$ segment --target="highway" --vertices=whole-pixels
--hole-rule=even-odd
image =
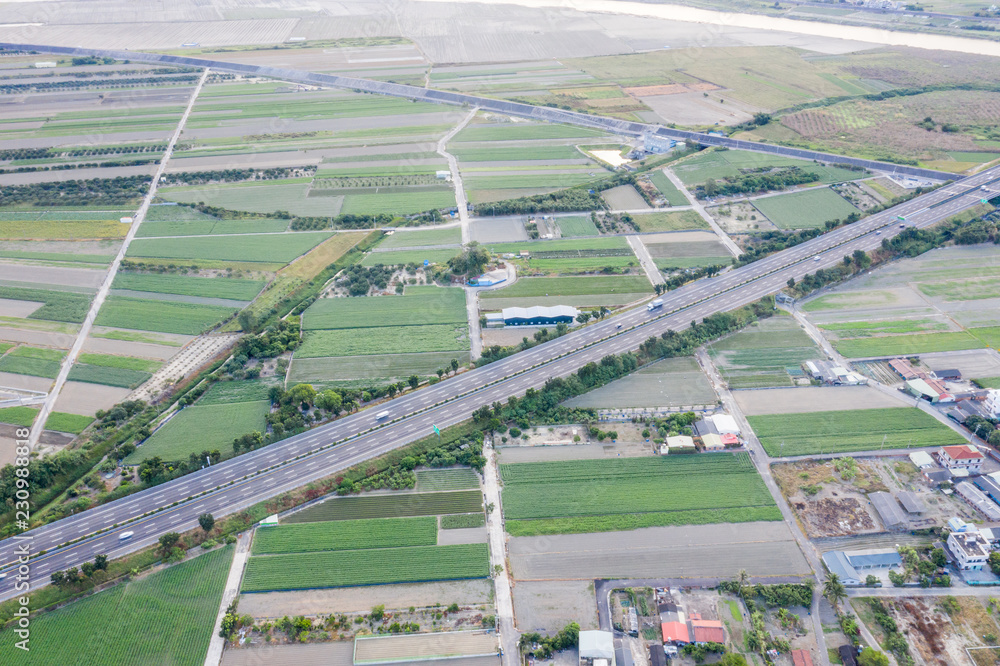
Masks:
[[[18,545],[31,543],[31,553],[48,552],[32,560],[31,587],[47,584],[51,572],[77,566],[101,553],[116,557],[156,542],[159,535],[171,531],[180,532],[197,527],[197,516],[208,511],[218,518],[375,457],[430,434],[433,425],[444,427],[464,421],[480,406],[542,387],[549,378],[569,375],[586,363],[599,361],[605,355],[634,350],[647,338],[687,327],[691,321],[744,305],[781,289],[790,277],[798,280],[820,268],[830,268],[857,249],[869,251],[907,226],[927,227],[980,203],[980,186],[1000,182],[1000,167],[995,167],[839,229],[714,278],[700,280],[663,295],[664,307],[652,313],[641,307],[573,331],[564,336],[496,362],[459,375],[242,456],[19,535],[0,542],[0,572],[13,574]],[[0,581],[0,600],[13,596],[14,575]],[[389,410],[391,422],[378,424],[374,413]],[[124,530],[136,535],[123,544],[118,537]],[[61,545],[79,539],[78,544]]]
[[[946,181],[955,177],[951,173],[808,150],[733,139],[723,136],[672,129],[660,126],[498,99],[408,85],[297,70],[144,52],[89,49],[13,43],[0,43],[0,49],[45,52],[64,55],[105,57],[136,62],[204,68],[250,76],[264,77],[324,87],[331,87],[435,103],[472,107],[488,111],[538,120],[583,126],[613,133],[635,136],[652,133],[678,141],[692,140],[706,146],[719,146],[873,169],[921,178]]]

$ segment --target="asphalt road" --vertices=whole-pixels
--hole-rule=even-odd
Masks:
[[[732,139],[722,136],[678,130],[642,123],[455,92],[436,90],[422,87],[289,69],[152,53],[9,43],[0,43],[0,49],[44,52],[78,56],[110,57],[119,60],[204,68],[328,87],[333,87],[429,102],[480,108],[498,113],[594,128],[609,132],[636,136],[653,133],[679,141],[690,139],[703,145],[727,147],[855,166],[944,181],[950,180],[955,176],[950,173],[813,151]]]
[[[980,203],[979,185],[1000,179],[1000,167],[996,167],[723,275],[699,281],[663,295],[664,307],[651,313],[643,306],[572,332],[560,338],[331,423],[139,493],[32,530],[0,542],[0,573],[15,574],[16,547],[28,543],[32,553],[47,552],[31,560],[31,587],[47,584],[51,572],[77,566],[101,553],[116,557],[156,542],[160,534],[194,528],[201,512],[223,516],[362,462],[431,434],[433,424],[442,427],[465,421],[477,407],[540,387],[550,378],[569,375],[588,362],[598,362],[603,356],[636,349],[640,343],[669,329],[678,330],[713,313],[730,310],[780,290],[791,276],[797,280],[819,268],[831,268],[856,249],[870,250],[901,230],[897,215],[906,216],[905,226],[926,227]],[[0,600],[14,596],[14,574],[0,582]],[[374,413],[389,410],[391,422],[378,424]],[[118,536],[128,530],[135,535],[123,543]],[[59,547],[78,538],[78,543]]]

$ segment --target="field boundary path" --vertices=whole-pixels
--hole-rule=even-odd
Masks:
[[[636,235],[629,235],[625,238],[633,250],[649,280],[653,285],[664,284],[665,280],[661,272],[657,267],[653,259],[641,239]]]
[[[177,142],[210,71],[207,67],[203,72],[173,133],[150,185],[149,189],[133,219],[128,232],[100,288],[92,301],[91,306],[71,349],[62,362],[62,366],[48,397],[37,415],[30,433],[28,443],[29,448],[34,448],[44,428],[45,424],[66,381],[71,368],[80,352],[92,328],[97,315],[107,296],[123,259],[143,220],[156,193],[159,180],[163,174]]]
[[[506,538],[501,499],[499,474],[495,451],[491,442],[487,441],[484,445],[484,454],[486,458],[484,469],[484,493],[487,504],[493,504],[493,510],[486,512],[491,565],[501,565],[501,570],[493,575],[495,590],[495,601],[497,616],[497,628],[502,653],[501,662],[502,666],[513,666],[521,661],[515,657],[519,654],[518,645],[519,635],[515,627],[515,623],[509,566],[507,561]]]
[[[722,378],[707,352],[703,347],[698,349],[695,355],[714,388],[726,412],[736,419],[741,430],[745,435],[746,447],[751,452],[750,459],[760,475],[778,507],[785,523],[789,528],[794,539],[815,573],[816,579],[822,584],[824,569],[816,549],[803,532],[800,525],[773,477],[770,466],[771,461]],[[830,666],[829,658],[819,608],[820,593],[815,593],[813,597],[810,615],[817,644],[818,662],[824,666]]]
[[[467,315],[469,328],[470,344],[470,361],[476,361],[481,357],[483,344],[482,339],[482,333],[479,318],[479,298],[477,288],[466,285],[464,288],[466,300]]]
[[[738,257],[742,254],[742,250],[738,246],[707,212],[706,210],[689,191],[682,181],[679,178],[668,166],[661,170],[668,178],[684,195],[689,202],[692,209],[696,211],[704,219],[726,248],[734,257]]]
[[[474,107],[465,118],[461,121],[438,142],[437,153],[447,160],[451,174],[452,181],[454,185],[457,208],[461,229],[463,246],[471,241],[470,219],[468,213],[468,203],[461,174],[458,165],[457,158],[446,150],[447,143],[469,124],[480,108]]]
[[[240,535],[235,546],[235,550],[216,620],[214,626],[208,651],[203,666],[218,666],[222,659],[225,641],[220,635],[222,621],[229,604],[238,596],[240,584],[247,561],[249,557],[252,538],[254,531],[250,529]]]

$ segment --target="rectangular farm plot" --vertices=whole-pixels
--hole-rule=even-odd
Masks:
[[[126,464],[135,465],[146,459],[156,456],[169,461],[186,460],[191,453],[199,453],[204,450],[219,449],[225,458],[232,455],[231,441],[241,435],[256,431],[264,432],[266,426],[264,418],[270,408],[270,401],[259,401],[212,405],[195,405],[184,408],[159,429],[141,446],[126,459]]]
[[[596,236],[600,233],[593,221],[589,216],[569,216],[557,218],[560,234],[564,237]]]
[[[746,454],[719,453],[645,458],[570,461],[501,465],[500,470],[504,484],[503,499],[507,530],[513,536],[528,536],[625,530],[656,526],[771,520],[781,520],[780,512]]]
[[[273,380],[258,379],[252,380],[219,381],[212,384],[199,400],[198,405],[226,404],[267,400],[270,388],[279,384]]]
[[[330,232],[298,232],[285,234],[246,234],[236,237],[209,236],[200,238],[136,239],[129,247],[129,258],[154,258],[196,261],[205,260],[269,263],[288,263],[311,249],[330,236]]]
[[[471,347],[467,325],[442,324],[444,325],[400,326],[386,325],[382,327],[308,331],[302,344],[295,352],[295,358],[302,359],[341,356],[354,356],[390,354],[400,354],[411,352],[465,351]]]
[[[650,209],[649,205],[635,187],[631,185],[622,185],[604,191],[600,194],[611,210],[641,210]]]
[[[172,187],[160,188],[156,194],[166,200],[189,204],[202,203],[232,210],[269,214],[286,211],[294,215],[308,217],[330,217],[340,214],[342,199],[338,196],[310,196],[310,179],[289,179],[297,182],[274,184],[273,180],[262,184],[253,183],[249,186],[243,183],[208,187]]]
[[[368,253],[360,263],[364,266],[374,266],[380,264],[385,266],[415,264],[419,266],[427,262],[431,264],[445,264],[450,259],[460,254],[461,250],[457,246],[452,249],[440,249],[434,248],[402,250]]]
[[[466,658],[466,660],[487,657],[480,666],[491,666],[499,662],[498,651],[498,639],[495,632],[488,630],[479,631],[458,631],[389,636],[358,637],[355,643],[354,664],[358,666],[365,664],[380,664],[421,660]]]
[[[286,231],[290,222],[286,219],[262,219],[224,220],[201,212],[191,207],[180,205],[153,205],[150,209],[137,234],[139,238],[149,237],[259,233],[273,233]]]
[[[409,547],[261,556],[250,558],[244,578],[242,591],[253,592],[413,582],[483,578],[489,576],[489,558],[486,544],[463,544],[461,545]]]
[[[31,427],[35,418],[40,410],[36,408],[24,406],[15,406],[11,407],[0,408],[0,423],[26,427]]]
[[[708,350],[714,362],[731,388],[757,388],[792,385],[794,377],[805,376],[800,366],[804,361],[822,358],[823,353],[791,317],[773,317],[758,322],[750,327],[710,345]]]
[[[392,235],[387,237],[378,245],[378,249],[382,250],[442,245],[457,245],[461,243],[461,230],[458,226],[438,229],[420,229],[409,231],[404,229],[394,231]]]
[[[748,416],[748,421],[770,456],[787,456],[920,447],[940,446],[965,443],[965,438],[917,408],[896,407],[888,408]]]
[[[94,421],[94,417],[60,412],[52,412],[46,420],[45,429],[72,434],[79,434]]]
[[[665,270],[687,268],[696,266],[727,265],[731,263],[733,257],[714,234],[710,232],[691,231],[686,233],[662,234],[640,237],[658,268]]]
[[[41,303],[43,305],[35,310],[26,318],[31,319],[77,323],[82,323],[87,315],[92,298],[90,294],[53,290],[0,286],[0,298]]]
[[[906,335],[893,335],[865,338],[838,340],[832,343],[839,353],[848,358],[882,357],[900,355],[910,355],[933,352],[956,351],[983,348],[987,346],[984,341],[965,331],[946,332]]]
[[[57,350],[38,348],[23,346],[19,346],[0,357],[0,372],[5,372],[53,379],[58,375],[65,352]]]
[[[110,295],[99,311],[95,324],[100,326],[191,335],[200,334],[212,328],[222,321],[234,315],[236,311],[232,308],[199,304],[147,299],[138,299],[122,296]]]
[[[632,215],[633,220],[638,224],[640,232],[646,233],[653,232],[666,232],[703,229],[709,229],[708,223],[696,212],[692,210],[684,211],[637,213]]]
[[[134,388],[149,379],[152,375],[162,364],[158,361],[123,356],[89,353],[82,353],[70,371],[68,379],[75,381],[128,388]]]
[[[184,275],[160,274],[119,273],[113,284],[114,289],[171,294],[211,298],[219,298],[240,301],[252,301],[264,286],[265,281],[216,277],[212,278],[197,277]]]
[[[32,637],[38,639],[38,645],[31,645],[37,663],[97,665],[106,664],[172,664],[178,666],[200,666],[204,662],[211,638],[211,627],[218,612],[234,549],[227,547],[207,553],[188,561],[114,587],[35,618],[32,622]]]
[[[254,537],[252,555],[387,548],[436,545],[437,535],[437,518],[432,516],[406,518],[388,518],[365,520],[325,521],[321,522],[289,524],[257,529]]]
[[[535,297],[548,296],[582,296],[592,294],[611,294],[615,293],[632,294],[652,293],[652,286],[645,277],[635,276],[623,276],[619,277],[580,277],[564,278],[556,277],[522,278],[508,287],[493,291],[483,292],[479,297],[484,301],[499,298]]]
[[[657,170],[648,174],[649,180],[666,199],[671,206],[681,206],[689,203],[684,193],[679,190],[662,170]]]
[[[448,368],[451,360],[456,359],[463,365],[469,362],[469,351],[449,351],[445,352],[416,352],[396,354],[386,354],[313,358],[295,358],[292,363],[288,380],[293,384],[303,382],[317,384],[355,380],[394,379],[403,380],[414,374],[423,377],[434,376],[437,369]]]
[[[351,328],[366,328],[380,326],[416,326],[430,324],[444,324],[463,323],[467,321],[464,290],[453,288],[441,288],[431,292],[423,291],[415,295],[319,299],[303,313],[303,328],[307,330]]]
[[[482,493],[478,490],[420,493],[397,493],[385,495],[366,495],[351,497],[335,497],[292,514],[283,520],[285,524],[338,520],[455,514],[482,512]]]
[[[527,263],[529,268],[540,272],[560,274],[572,274],[603,270],[638,266],[638,261],[624,237],[589,238],[561,239],[520,243],[507,243],[491,245],[487,249],[496,254],[518,254],[522,252],[528,253]]]
[[[720,179],[738,177],[741,173],[741,169],[759,169],[781,167],[799,167],[806,172],[816,173],[821,183],[832,183],[853,180],[865,176],[867,172],[862,170],[856,171],[839,167],[821,165],[813,162],[748,151],[722,149],[705,151],[672,167],[677,176],[687,185],[701,184],[710,179]]]
[[[853,213],[860,213],[860,211],[836,192],[828,188],[824,187],[775,196],[761,197],[753,201],[755,207],[780,229],[790,229],[821,228],[827,221],[845,218]]]
[[[645,367],[626,377],[584,394],[570,399],[562,404],[572,408],[610,409],[641,408],[675,408],[716,404],[717,397],[700,366],[691,356],[660,361]]]
[[[425,469],[416,471],[417,483],[417,490],[422,491],[445,491],[475,489],[479,487],[479,476],[472,468],[458,467],[456,468],[432,469]]]

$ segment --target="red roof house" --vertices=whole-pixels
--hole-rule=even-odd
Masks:
[[[971,472],[978,472],[984,458],[983,454],[975,447],[970,445],[954,445],[942,447],[938,452],[938,456],[942,465],[949,469],[963,468],[967,469]]]
[[[737,435],[730,433],[720,434],[719,436],[723,444],[727,447],[736,446],[740,443]]]
[[[724,628],[720,621],[698,619],[691,621],[691,625],[693,637],[695,643],[706,643],[710,642],[721,643],[725,642]]]
[[[793,666],[813,666],[813,662],[811,656],[811,654],[808,650],[800,649],[790,651],[793,661]]]
[[[661,625],[663,644],[687,644],[691,642],[687,625],[683,622],[665,622]]]

